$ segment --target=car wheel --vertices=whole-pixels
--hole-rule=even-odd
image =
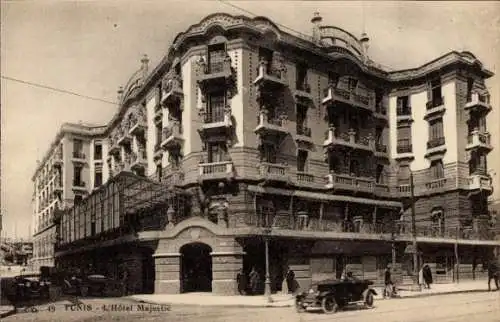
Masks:
[[[372,308],[374,304],[374,297],[372,292],[368,292],[365,297],[365,306],[368,308]]]
[[[81,286],[79,290],[80,295],[83,297],[84,297],[88,296],[89,292],[89,290],[88,286]]]
[[[303,304],[302,299],[296,299],[295,304],[296,311],[299,313],[305,312],[305,308]]]
[[[323,312],[327,314],[331,314],[337,312],[338,308],[338,305],[333,296],[326,296],[328,297],[324,297],[322,301],[322,308]]]

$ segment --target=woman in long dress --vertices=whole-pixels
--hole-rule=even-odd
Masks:
[[[418,278],[418,283],[420,287],[424,286],[425,284],[423,273],[423,269],[424,265],[423,264],[420,270],[419,269]]]

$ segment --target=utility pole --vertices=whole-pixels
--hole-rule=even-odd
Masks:
[[[413,264],[414,283],[418,285],[418,273],[419,269],[418,256],[417,233],[416,228],[416,214],[415,207],[414,184],[414,180],[413,173],[410,169],[410,192],[411,212],[412,226],[412,230],[413,254],[413,260],[414,266]]]

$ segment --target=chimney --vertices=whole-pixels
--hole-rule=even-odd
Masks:
[[[315,12],[313,18],[312,17],[311,22],[313,25],[313,34],[312,32],[313,41],[318,44],[320,42],[321,38],[320,30],[322,19],[319,12]]]
[[[363,49],[364,62],[367,63],[368,61],[368,56],[369,42],[369,38],[366,32],[363,32],[361,35],[360,42]]]

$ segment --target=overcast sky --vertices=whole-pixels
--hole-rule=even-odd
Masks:
[[[110,101],[116,101],[116,91],[139,66],[142,54],[148,54],[153,67],[167,51],[175,35],[213,12],[246,14],[221,1],[98,1],[1,1],[1,75],[59,88]],[[254,14],[266,16],[277,23],[307,34],[311,33],[310,19],[316,10],[323,16],[323,23],[344,28],[359,37],[364,27],[371,38],[370,55],[376,62],[396,68],[417,67],[451,50],[470,50],[494,73],[498,73],[500,62],[500,2],[361,2],[235,1],[229,2]],[[62,122],[84,122],[106,123],[117,110],[113,105],[25,85],[1,79],[2,133],[2,197],[1,210],[4,215],[4,231],[8,235],[28,236],[32,213],[31,200],[33,188],[31,179],[37,160],[42,158]],[[494,137],[494,146],[498,148],[500,124],[499,103],[500,89],[498,76],[494,76],[487,84],[491,89],[494,111],[490,114],[489,129]],[[500,174],[500,148],[490,154],[489,167],[497,165],[495,183],[497,188]],[[495,197],[500,198],[500,189],[496,188]]]

